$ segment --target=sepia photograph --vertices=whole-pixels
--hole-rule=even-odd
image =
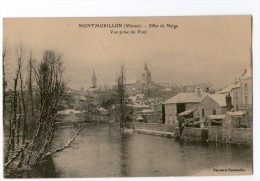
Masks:
[[[2,71],[3,91],[2,95],[3,109],[3,170],[4,178],[87,178],[197,176],[222,176],[253,175],[253,94],[252,15],[226,15],[224,16],[181,16],[127,17],[75,17],[15,18],[9,17],[3,18],[2,61]]]

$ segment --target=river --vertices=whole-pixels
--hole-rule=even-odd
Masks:
[[[181,143],[173,138],[165,138],[154,136],[144,135],[133,133],[127,133],[123,134],[114,128],[104,124],[98,125],[90,125],[81,132],[70,148],[68,148],[63,151],[52,156],[52,158],[40,166],[24,173],[22,177],[27,178],[75,178],[98,177],[123,177],[160,176],[179,176],[202,175],[217,175],[224,174],[223,169],[230,169],[227,174],[250,174],[252,171],[252,148],[240,145],[236,146],[228,146],[212,144],[186,143]],[[76,132],[78,128],[59,128],[55,136],[52,147],[56,148],[66,143]],[[243,172],[232,171],[232,169],[243,169]],[[216,173],[216,169],[221,170]]]

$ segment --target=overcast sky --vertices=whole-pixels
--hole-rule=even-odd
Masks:
[[[62,53],[64,61],[66,79],[68,80],[68,85],[73,88],[89,88],[91,81],[92,70],[95,69],[96,75],[98,80],[98,84],[111,84],[115,82],[116,72],[123,61],[126,65],[127,77],[128,80],[138,79],[146,61],[151,72],[153,81],[158,82],[168,82],[185,85],[190,84],[210,81],[216,89],[222,87],[233,81],[240,76],[244,69],[250,67],[251,23],[251,16],[213,16],[211,17],[176,17],[122,18],[44,18],[4,19],[4,40],[8,48],[7,60],[9,64],[9,72],[12,68],[12,63],[15,63],[14,48],[19,44],[23,44],[28,51],[31,50],[34,58],[41,59],[44,50],[49,49]],[[141,28],[80,28],[79,23],[86,24],[93,23],[100,24],[104,23],[117,24],[134,24],[141,25]],[[109,30],[136,30],[148,31],[146,34],[137,34],[119,35],[111,34]],[[171,28],[148,28],[149,24],[174,24],[179,26],[175,29]]]

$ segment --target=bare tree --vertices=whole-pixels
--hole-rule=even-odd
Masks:
[[[4,121],[9,119],[9,131],[7,148],[5,146],[5,161],[4,165],[5,169],[5,176],[13,172],[29,168],[40,163],[52,154],[59,152],[68,147],[69,147],[76,138],[79,133],[86,125],[85,123],[78,131],[74,137],[70,140],[68,144],[53,151],[51,149],[51,144],[54,137],[55,125],[57,118],[57,112],[62,97],[64,93],[65,85],[63,78],[63,68],[61,55],[49,50],[44,52],[42,60],[38,63],[33,63],[31,54],[29,59],[28,80],[28,90],[24,89],[24,77],[22,71],[23,61],[25,58],[25,49],[21,46],[16,50],[17,60],[17,66],[13,81],[13,88],[11,92],[11,98],[9,102],[10,107],[9,116],[4,116]],[[34,109],[34,100],[38,100],[39,108]],[[35,80],[35,87],[33,90],[33,80]],[[5,54],[2,55],[5,59]]]
[[[28,86],[29,96],[31,97],[29,97],[31,104],[31,115],[33,118],[34,114],[34,104],[33,89],[33,66],[32,51],[30,51],[29,64],[29,71],[28,82]]]
[[[3,112],[5,115],[6,105],[5,107],[6,103],[6,89],[7,83],[6,79],[5,66],[5,61],[7,50],[7,48],[5,44],[3,44],[2,57],[2,61],[3,59],[2,63],[3,77]]]
[[[119,122],[119,124],[120,130],[124,132],[125,127],[129,116],[129,112],[128,108],[126,104],[126,90],[125,86],[126,78],[126,72],[124,64],[122,64],[120,68],[119,74],[117,78],[117,86],[116,90],[117,96],[117,102],[119,107],[117,112],[118,116],[118,118],[117,122]]]

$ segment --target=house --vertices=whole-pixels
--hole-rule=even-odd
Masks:
[[[204,117],[208,119],[210,115],[217,115],[226,114],[226,112],[231,110],[232,108],[231,96],[223,94],[209,94],[200,102],[194,111],[193,114],[194,117],[200,117],[200,119],[204,118]]]
[[[240,83],[239,86],[233,88],[232,93],[233,91],[232,103],[233,107],[233,111],[237,111],[241,110],[241,92]]]
[[[245,71],[241,78],[240,77],[241,91],[241,109],[242,111],[246,111],[248,115],[248,118],[251,122],[252,120],[252,103],[253,99],[252,88],[252,74],[250,68],[249,71],[245,70]]]
[[[241,94],[240,83],[236,81],[235,83],[229,85],[225,88],[218,92],[216,93],[221,94],[230,95],[231,97],[233,107],[233,111],[239,111],[241,107]]]
[[[242,111],[237,111],[233,112],[227,112],[227,114],[225,118],[223,120],[223,125],[224,127],[237,128],[245,128],[250,127],[249,123],[246,118],[246,113]]]
[[[171,98],[167,100],[163,103],[163,122],[166,124],[177,124],[177,114],[181,113],[185,111],[195,109],[198,105],[208,94],[209,93],[203,93],[200,87],[198,85],[195,89],[195,93],[179,93]]]
[[[246,115],[246,112],[242,111],[237,111],[233,112],[227,112],[226,116],[222,121],[222,140],[224,140],[227,142],[249,143],[252,143],[253,142],[252,129]]]

